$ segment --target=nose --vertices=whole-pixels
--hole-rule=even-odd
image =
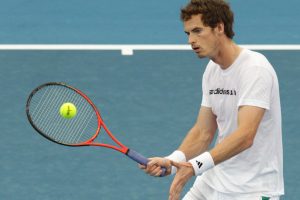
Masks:
[[[188,43],[191,45],[195,43],[195,39],[192,35],[191,33],[188,37]]]

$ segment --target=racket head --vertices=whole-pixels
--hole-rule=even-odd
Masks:
[[[31,92],[27,100],[26,109],[27,118],[34,129],[43,136],[49,140],[56,143],[68,146],[88,146],[86,145],[100,146],[116,150],[126,155],[133,160],[143,165],[147,165],[148,159],[140,154],[132,150],[130,151],[127,147],[117,140],[107,128],[103,121],[97,108],[85,94],[79,90],[64,83],[58,82],[51,82],[40,85]],[[77,108],[77,115],[71,119],[62,117],[60,114],[60,107],[67,102],[72,102]],[[105,131],[106,132],[119,147],[113,145],[93,142],[98,135],[102,126]],[[165,174],[166,169],[163,169],[163,174]]]
[[[34,89],[30,94],[27,100],[26,107],[26,111],[27,117],[30,123],[35,130],[47,139],[59,144],[70,146],[81,146],[88,145],[96,138],[100,131],[101,126],[103,123],[99,111],[89,98],[79,90],[64,83],[60,82],[50,82],[41,85]],[[75,117],[68,119],[61,116],[59,110],[61,105],[67,102],[72,102],[77,108],[77,113]]]

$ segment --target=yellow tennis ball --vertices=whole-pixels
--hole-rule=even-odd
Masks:
[[[76,116],[77,111],[76,107],[73,103],[67,102],[68,103],[63,103],[61,107],[60,108],[60,115],[65,118],[68,119],[70,119]]]

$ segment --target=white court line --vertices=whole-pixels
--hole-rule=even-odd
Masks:
[[[173,44],[169,45],[157,44],[146,44],[148,45],[141,44],[130,45],[118,44],[109,45],[86,44],[24,44],[20,45],[14,44],[8,44],[4,45],[0,45],[0,50],[120,50],[123,55],[133,55],[134,51],[139,50],[170,50],[168,51],[177,50],[191,50],[190,45]],[[243,44],[239,46],[249,49],[254,50],[300,50],[300,44],[289,44],[291,45],[283,44],[272,44],[268,45],[264,44]]]

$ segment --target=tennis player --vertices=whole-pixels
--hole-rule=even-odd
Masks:
[[[167,175],[177,172],[170,188],[169,200],[176,200],[180,198],[180,194],[185,184],[193,176],[197,176],[195,183],[183,199],[189,200],[278,200],[284,193],[281,115],[279,88],[277,77],[273,67],[262,54],[243,48],[234,43],[233,38],[234,34],[233,27],[234,17],[229,5],[222,0],[192,0],[181,11],[181,16],[188,39],[190,45],[199,58],[208,57],[210,60],[203,75],[202,92],[203,96],[198,118],[177,150],[165,158],[161,157],[151,158],[146,168],[141,166],[145,172],[153,176],[160,176],[162,165],[168,169]],[[214,148],[208,149],[214,137],[217,131],[217,138]]]

